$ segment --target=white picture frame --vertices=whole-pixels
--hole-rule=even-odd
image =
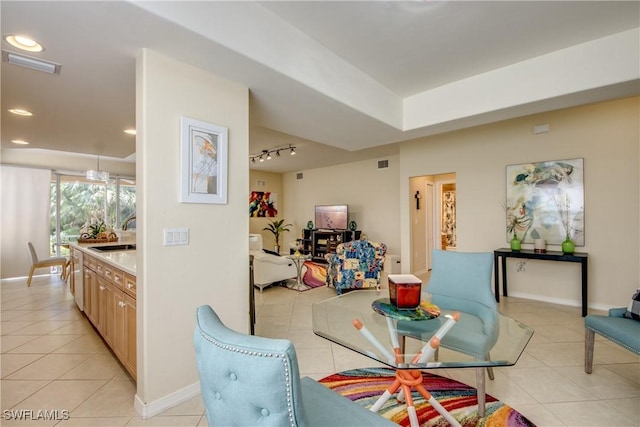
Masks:
[[[180,125],[181,133],[180,203],[219,204],[227,204],[227,192],[228,140],[228,129],[224,127],[182,116]]]

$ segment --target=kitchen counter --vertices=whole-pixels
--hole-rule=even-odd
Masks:
[[[120,242],[103,243],[70,243],[73,274],[71,274],[70,290],[78,307],[95,328],[106,344],[113,352],[135,381],[137,373],[137,303],[136,250],[116,246],[132,244],[135,242]],[[111,247],[110,251],[97,251],[95,247]]]
[[[112,246],[126,244],[122,242],[110,242],[106,243],[70,243],[70,247],[75,248],[93,257],[105,262],[134,276],[136,275],[136,250],[128,250],[116,251],[102,252],[90,249],[90,248],[95,247]]]

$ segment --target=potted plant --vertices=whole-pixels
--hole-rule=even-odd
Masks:
[[[274,235],[275,241],[275,251],[280,254],[280,242],[279,240],[281,233],[291,230],[287,227],[293,226],[293,224],[284,224],[285,220],[283,219],[278,220],[272,219],[267,227],[263,228],[263,230],[270,231]]]

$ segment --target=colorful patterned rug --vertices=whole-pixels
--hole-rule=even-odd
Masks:
[[[314,288],[325,285],[327,272],[325,264],[321,264],[310,261],[305,261],[303,266],[307,268],[303,275],[303,281],[308,287]]]
[[[459,422],[464,427],[491,427],[496,426],[519,427],[535,427],[535,425],[521,414],[488,394],[486,396],[485,417],[479,417],[477,410],[477,402],[476,389],[462,383],[443,377],[428,373],[423,373],[423,385]],[[394,380],[395,376],[394,370],[387,368],[366,368],[345,371],[325,377],[319,381],[336,392],[368,408],[372,406]],[[450,425],[419,393],[415,392],[412,395],[421,427],[444,427]],[[379,414],[402,426],[411,426],[406,410],[406,405],[397,401],[396,397],[392,396],[382,407]]]

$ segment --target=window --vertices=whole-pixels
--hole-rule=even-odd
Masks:
[[[56,249],[59,243],[66,243],[76,241],[80,235],[83,226],[96,221],[104,221],[108,228],[119,229],[127,218],[135,214],[136,204],[136,194],[135,179],[123,178],[117,178],[106,183],[87,180],[83,177],[54,174],[54,180],[51,185],[51,212],[50,235],[52,254],[56,254]],[[68,255],[67,249],[62,248],[59,255]]]

